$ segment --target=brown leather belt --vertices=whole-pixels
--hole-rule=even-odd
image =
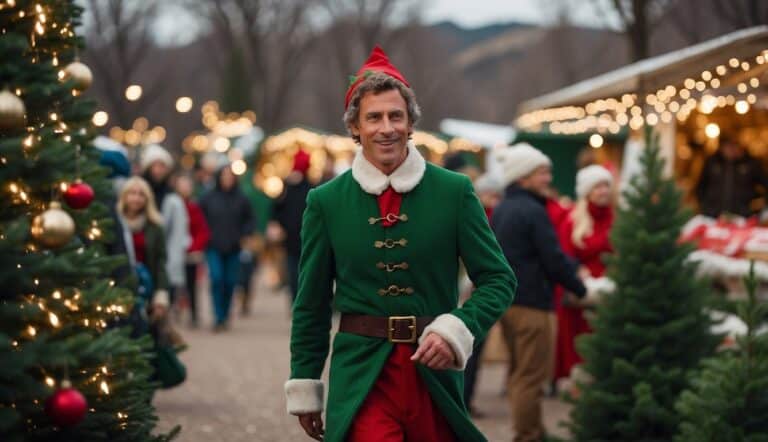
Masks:
[[[366,315],[348,314],[342,313],[338,331],[372,337],[385,338],[394,343],[416,343],[426,326],[434,320],[434,317],[398,316],[383,317]]]

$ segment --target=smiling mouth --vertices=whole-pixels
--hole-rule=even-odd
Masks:
[[[395,144],[398,140],[396,139],[392,139],[394,140],[383,140],[377,141],[377,144],[385,146],[391,146]]]

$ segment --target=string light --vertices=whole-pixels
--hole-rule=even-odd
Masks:
[[[100,390],[104,393],[108,395],[110,394],[109,386],[108,385],[106,381],[102,380],[100,384]]]
[[[705,134],[708,138],[712,139],[717,138],[720,134],[720,127],[715,123],[710,123],[705,126]]]
[[[749,110],[750,106],[749,103],[743,100],[739,100],[739,101],[735,103],[735,111],[739,114],[746,114]]]
[[[52,326],[55,327],[59,327],[60,325],[60,323],[59,319],[55,313],[51,312],[49,312],[49,320]]]
[[[583,133],[589,131],[603,132],[607,131],[616,132],[624,125],[637,130],[644,124],[652,125],[660,122],[671,122],[674,117],[684,122],[695,108],[706,115],[715,109],[734,105],[738,101],[732,95],[718,94],[717,90],[727,83],[714,76],[724,77],[729,71],[728,66],[748,71],[753,67],[749,62],[732,57],[726,62],[701,71],[700,80],[688,77],[681,81],[680,87],[670,84],[645,94],[641,101],[651,107],[647,116],[643,109],[635,103],[637,96],[633,94],[624,94],[619,98],[602,98],[587,103],[582,106],[571,105],[533,110],[519,116],[515,124],[524,130],[537,131],[545,129],[544,124],[548,124],[551,133],[566,134]],[[747,94],[750,88],[759,88],[761,83],[756,74],[746,79],[739,79],[735,87],[739,94]],[[760,53],[755,58],[756,64],[765,64],[768,60],[768,50]],[[756,104],[757,98],[753,93],[739,100],[751,105]],[[737,113],[748,112],[751,107],[740,104]],[[702,93],[698,100],[692,95]]]

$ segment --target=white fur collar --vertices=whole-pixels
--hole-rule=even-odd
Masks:
[[[407,142],[408,150],[408,154],[404,162],[390,175],[386,175],[366,159],[360,147],[352,163],[352,175],[365,192],[370,194],[379,195],[383,192],[391,185],[396,192],[401,193],[407,193],[416,187],[420,182],[426,169],[426,163],[423,157],[411,139]]]

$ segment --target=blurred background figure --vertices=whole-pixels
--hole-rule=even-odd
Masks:
[[[131,166],[127,158],[125,150],[121,145],[114,146],[111,142],[107,147],[94,142],[95,146],[99,149],[100,153],[99,164],[108,168],[109,172],[108,177],[112,185],[112,191],[106,199],[110,213],[110,218],[114,221],[113,234],[113,240],[107,244],[107,253],[110,255],[126,255],[129,242],[127,237],[129,233],[117,211],[117,200],[122,188],[124,184],[130,176]],[[131,275],[131,266],[129,262],[129,265],[122,266],[114,270],[112,274],[117,281],[123,281],[127,276]]]
[[[191,241],[189,234],[189,220],[184,202],[180,196],[174,192],[170,180],[174,162],[169,152],[161,146],[156,144],[150,144],[144,148],[140,164],[143,177],[150,186],[153,193],[163,219],[163,228],[165,235],[167,259],[165,264],[168,280],[171,306],[173,304],[177,290],[184,288],[186,284],[184,267],[188,248]]]
[[[760,162],[749,155],[745,148],[734,139],[724,135],[720,139],[720,146],[717,152],[706,160],[696,190],[701,213],[711,217],[718,217],[723,214],[731,214],[747,217],[756,214],[756,208],[752,206],[753,200],[759,197],[763,197],[768,189],[768,179]]]
[[[210,238],[210,231],[201,208],[193,199],[194,187],[194,182],[191,176],[187,174],[180,174],[176,180],[176,191],[184,201],[189,221],[189,234],[192,240],[187,250],[185,262],[185,286],[190,308],[190,325],[195,328],[198,324],[197,283],[200,266],[205,260],[205,250]]]
[[[292,303],[296,296],[298,288],[298,270],[301,247],[300,233],[303,213],[306,207],[306,197],[312,187],[307,177],[307,173],[310,167],[310,155],[300,148],[294,156],[292,172],[288,175],[284,181],[285,186],[282,194],[276,201],[274,206],[273,217],[277,225],[271,225],[272,237],[283,238],[285,251],[285,262]],[[275,230],[278,225],[281,231]]]
[[[501,200],[503,189],[501,178],[489,173],[487,173],[478,177],[473,183],[475,191],[484,209],[489,222],[491,218],[493,211]],[[485,339],[475,343],[475,348],[469,360],[465,369],[465,374],[464,393],[465,403],[473,417],[481,417],[483,416],[472,404],[474,396],[480,362],[481,361]],[[462,296],[463,300],[467,299],[470,295],[474,287],[471,286],[462,292]]]
[[[256,226],[250,202],[240,190],[237,179],[230,166],[228,165],[219,170],[216,176],[215,187],[204,195],[199,203],[210,230],[210,239],[206,252],[215,320],[214,331],[222,331],[228,327],[232,296],[240,275],[240,253],[243,245]]]
[[[166,270],[166,259],[165,240],[162,227],[163,219],[155,203],[154,196],[148,184],[144,179],[134,176],[125,182],[117,202],[117,211],[123,224],[128,230],[126,249],[130,261],[137,275],[139,283],[137,302],[133,308],[143,317],[147,308],[153,323],[166,320],[170,300]]]
[[[582,169],[577,173],[576,182],[577,201],[573,209],[565,217],[559,229],[558,236],[564,252],[576,260],[581,267],[582,278],[604,276],[606,268],[603,258],[605,254],[612,252],[610,241],[610,233],[613,222],[613,177],[609,170],[599,165],[592,165]],[[555,310],[557,317],[557,337],[555,351],[555,365],[554,376],[555,380],[569,377],[574,365],[581,363],[582,359],[576,350],[575,340],[579,335],[592,331],[583,314],[583,310],[569,298],[570,294],[564,294],[562,288],[558,288],[555,301]]]
[[[503,195],[503,185],[500,177],[494,175],[489,173],[486,173],[477,178],[474,182],[474,189],[484,208],[489,221],[495,208],[501,200]]]

